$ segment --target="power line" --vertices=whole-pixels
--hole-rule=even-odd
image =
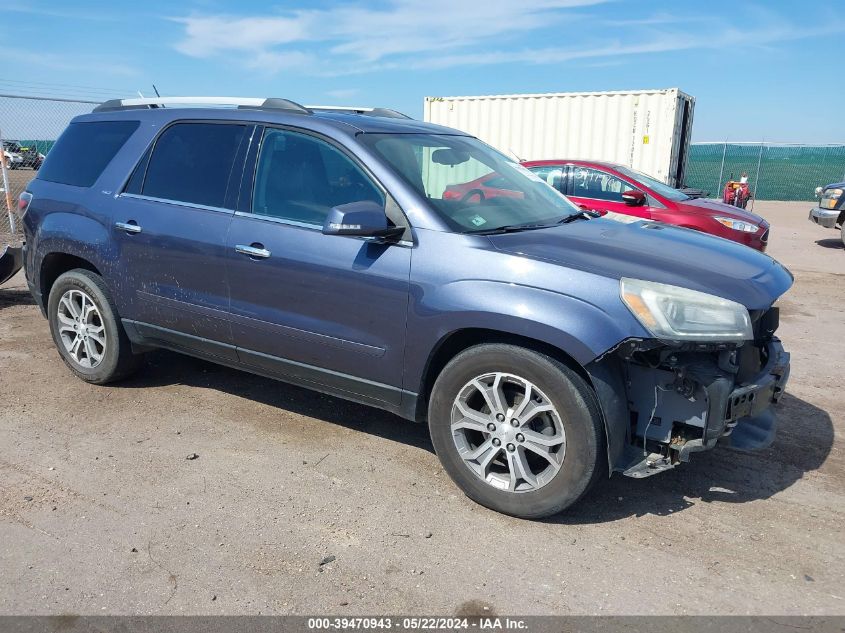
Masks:
[[[0,89],[5,95],[24,97],[32,97],[66,99],[92,100],[101,102],[110,98],[118,98],[124,95],[118,93],[106,93],[102,94],[92,93],[85,93],[68,90],[61,90],[45,88],[28,88],[24,89],[19,86],[6,86],[0,82]]]
[[[126,89],[120,89],[88,86],[73,84],[69,84],[53,82],[43,82],[24,80],[19,80],[0,78],[0,83],[15,84],[31,86],[39,86],[69,88],[81,91],[90,92],[101,92],[127,94],[134,93],[134,90]]]

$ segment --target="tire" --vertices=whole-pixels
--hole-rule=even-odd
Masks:
[[[84,381],[95,384],[107,384],[127,377],[136,371],[142,363],[143,357],[132,353],[131,344],[120,322],[117,311],[103,280],[99,275],[84,269],[75,269],[61,275],[54,283],[50,291],[48,302],[48,317],[52,337],[62,359],[74,374]]]
[[[469,498],[486,507],[512,516],[534,519],[556,514],[578,501],[600,477],[608,474],[604,429],[597,398],[591,386],[575,371],[549,356],[514,345],[502,344],[484,344],[465,350],[448,363],[436,380],[429,403],[429,428],[435,450],[445,470]],[[493,416],[493,410],[517,417],[516,421]],[[489,404],[497,392],[499,397],[492,408]],[[524,393],[531,395],[527,405]]]

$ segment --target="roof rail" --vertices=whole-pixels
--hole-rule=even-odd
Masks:
[[[411,119],[412,118],[402,113],[392,109],[375,107],[334,106],[312,105],[303,106],[312,111],[346,113],[351,113],[372,116],[391,118]]]
[[[108,100],[96,107],[93,111],[97,112],[112,111],[125,109],[156,108],[171,106],[209,106],[216,107],[225,106],[254,109],[282,110],[304,114],[311,114],[308,109],[295,102],[280,98],[211,97],[156,97],[154,98],[133,98]]]

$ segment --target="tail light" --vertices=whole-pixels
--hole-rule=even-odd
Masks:
[[[28,210],[28,209],[33,197],[31,193],[25,191],[20,194],[18,201],[18,213],[19,217],[23,218]]]

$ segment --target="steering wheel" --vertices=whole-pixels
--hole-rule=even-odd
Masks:
[[[484,193],[481,189],[476,188],[472,189],[462,196],[459,202],[462,203],[468,202],[469,199],[477,194],[479,197],[479,203],[484,201],[486,198]]]

